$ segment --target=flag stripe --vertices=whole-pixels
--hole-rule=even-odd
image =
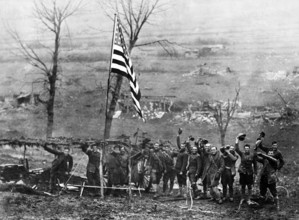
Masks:
[[[113,59],[112,62],[113,65],[116,66],[120,66],[120,68],[124,68],[124,71],[127,71],[127,66],[123,63],[125,62],[121,62],[123,61],[117,59]]]
[[[113,68],[112,67],[111,72],[122,75],[122,76],[127,77],[127,73],[122,71],[118,69]]]

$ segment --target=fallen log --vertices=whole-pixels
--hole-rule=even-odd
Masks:
[[[24,194],[33,195],[52,196],[55,196],[49,193],[44,192],[35,190],[30,187],[25,185],[12,183],[7,183],[9,184],[3,183],[5,184],[0,184],[0,191],[4,191],[17,192]]]
[[[165,198],[159,199],[158,197],[157,201],[162,202],[166,202],[179,201],[187,199],[183,197],[178,197],[176,198]]]

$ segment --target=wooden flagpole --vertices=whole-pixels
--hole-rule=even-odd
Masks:
[[[129,160],[129,170],[128,168],[129,174],[129,179],[128,177],[129,181],[128,181],[129,183],[129,203],[131,206],[132,196],[131,182],[132,178],[132,162],[131,158],[132,154],[132,145],[130,144]]]
[[[114,14],[114,21],[112,39],[111,50],[110,59],[109,72],[108,74],[107,87],[106,106],[105,115],[107,119],[108,111],[109,95],[110,87],[111,69],[112,60],[113,48],[115,40],[116,21],[117,14]],[[104,198],[104,179],[103,164],[103,160],[105,152],[105,144],[104,144],[102,145],[101,146],[101,151],[100,164],[100,168],[101,192],[101,197]],[[105,132],[106,128],[105,126],[103,136],[105,140]],[[106,127],[106,123],[105,121],[105,125]]]
[[[115,36],[116,24],[116,20],[117,14],[114,14],[114,25],[112,39],[111,51],[110,58],[110,62],[108,75],[107,88],[106,102],[106,106],[105,115],[107,119],[108,111],[109,96],[110,86],[111,70],[112,60],[113,48],[115,41]],[[104,140],[105,138],[105,132],[104,134]],[[104,132],[106,129],[106,127],[105,127]],[[106,126],[106,122],[105,125]]]

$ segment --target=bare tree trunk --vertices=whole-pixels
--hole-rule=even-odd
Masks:
[[[50,97],[47,103],[47,112],[48,116],[47,125],[47,131],[46,135],[47,139],[52,137],[54,121],[54,110],[55,92],[55,81],[53,86],[51,82],[50,89]]]
[[[123,79],[122,75],[116,74],[116,83],[111,93],[112,93],[112,98],[107,111],[106,114],[105,124],[104,139],[108,139],[110,138],[110,134],[112,123],[114,113],[116,108],[117,102],[119,98],[120,91]]]
[[[53,75],[49,76],[49,85],[50,83],[49,96],[50,96],[47,105],[47,112],[48,116],[47,129],[47,138],[48,138],[52,137],[54,121],[54,108],[56,89],[56,82],[58,70],[58,59],[59,41],[59,28],[56,36],[55,43],[55,50],[53,54],[53,65],[52,74]]]
[[[52,106],[52,110],[49,110],[49,107],[47,111],[48,111],[48,114],[47,127],[46,137],[47,139],[52,137],[53,127],[54,121],[54,117],[53,108]],[[53,112],[50,112],[51,111]]]
[[[226,133],[225,135],[226,132],[222,130],[220,132],[221,141],[221,145],[224,146],[225,146],[225,139]]]

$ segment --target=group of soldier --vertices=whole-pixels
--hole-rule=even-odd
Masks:
[[[141,163],[137,163],[137,176],[139,187],[142,183],[143,177],[146,170],[150,175],[150,182],[155,198],[162,196],[172,195],[175,179],[176,177],[179,188],[177,197],[186,197],[186,188],[190,186],[193,199],[210,199],[215,201],[220,204],[227,200],[233,203],[234,199],[234,180],[236,173],[236,162],[240,157],[240,164],[238,167],[239,177],[239,181],[241,188],[241,199],[249,204],[253,201],[251,199],[253,184],[258,173],[257,162],[261,163],[262,167],[259,174],[260,179],[259,183],[260,199],[264,200],[268,189],[272,195],[277,205],[278,199],[276,186],[277,176],[277,171],[283,167],[284,163],[283,157],[281,153],[278,149],[278,143],[274,140],[271,147],[266,147],[262,144],[266,133],[261,132],[256,142],[252,147],[248,144],[243,144],[244,150],[241,150],[239,145],[245,141],[246,134],[240,133],[236,138],[234,145],[227,145],[218,149],[207,140],[199,137],[196,141],[191,135],[186,141],[181,142],[182,129],[179,129],[177,136],[177,149],[173,149],[169,144],[162,144],[159,142],[147,145],[142,145],[141,153],[142,157]],[[116,145],[108,156],[105,164],[108,172],[108,186],[114,186],[128,183],[128,177],[129,157],[124,148]],[[59,174],[69,174],[72,168],[73,162],[72,158],[69,154],[69,148],[65,148],[64,151],[57,151],[44,144],[44,149],[56,155],[56,159],[52,163],[49,188],[52,193],[55,184],[55,180]],[[99,186],[100,182],[99,170],[101,155],[98,148],[95,146],[81,145],[82,151],[88,155],[88,160],[86,176],[89,184]],[[199,191],[197,183],[200,178],[203,188]],[[218,185],[222,183],[222,194],[220,191]],[[163,183],[161,189],[160,185],[161,179]]]
[[[73,158],[70,154],[70,148],[67,146],[63,147],[63,149],[57,149],[50,147],[46,144],[43,144],[43,148],[47,151],[55,155],[50,171],[49,188],[49,192],[52,193],[57,189],[57,183],[65,184],[70,178],[70,174],[73,167]],[[128,155],[124,148],[118,145],[116,145],[108,156],[105,168],[109,169],[108,170],[108,186],[127,184],[128,180]],[[97,144],[93,144],[89,145],[85,143],[80,146],[82,150],[88,157],[88,162],[86,168],[86,176],[88,185],[93,186],[100,186],[100,170],[101,154]],[[91,190],[90,194],[95,195],[99,195],[100,191],[97,189]],[[118,147],[118,151],[116,150]]]
[[[245,140],[246,134],[241,133],[236,137],[235,144],[222,147],[219,149],[204,139],[200,138],[196,141],[191,135],[185,142],[181,143],[180,138],[182,131],[180,128],[177,137],[177,141],[178,153],[172,152],[157,143],[154,146],[149,158],[151,171],[151,176],[155,193],[154,197],[158,197],[166,192],[168,181],[170,181],[170,185],[168,194],[172,193],[174,180],[176,175],[179,188],[178,196],[184,196],[183,186],[190,185],[195,199],[210,199],[215,201],[220,204],[227,200],[233,203],[234,199],[234,180],[236,173],[236,162],[240,157],[240,164],[238,168],[239,176],[239,181],[241,188],[241,199],[249,204],[254,203],[251,199],[253,184],[258,173],[257,162],[261,163],[262,167],[259,174],[260,179],[259,183],[260,199],[265,201],[268,188],[273,197],[275,204],[277,204],[278,200],[276,185],[277,177],[277,171],[283,167],[284,163],[283,156],[277,147],[278,145],[276,141],[272,141],[272,146],[268,148],[262,145],[266,133],[261,132],[253,148],[248,144],[243,145],[244,151],[240,151],[240,143]],[[200,177],[203,188],[202,192],[198,191],[197,182]],[[159,191],[159,184],[163,174],[163,192]],[[222,194],[220,191],[218,185],[222,183]],[[176,161],[174,164],[172,158],[176,157]],[[208,189],[210,193],[210,198],[207,193]],[[246,197],[246,187],[248,192]]]

